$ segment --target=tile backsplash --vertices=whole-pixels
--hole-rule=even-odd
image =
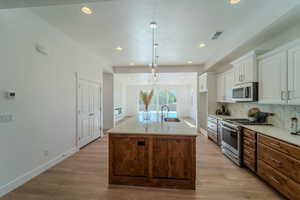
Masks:
[[[268,123],[272,123],[274,126],[282,128],[289,129],[290,128],[291,120],[292,117],[297,117],[300,122],[300,106],[282,105],[267,105],[251,103],[228,103],[230,104],[226,104],[226,105],[230,112],[232,116],[237,117],[248,117],[247,114],[249,109],[255,107],[259,108],[262,112],[267,112],[274,113],[275,115],[268,118]]]

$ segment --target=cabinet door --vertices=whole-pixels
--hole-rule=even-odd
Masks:
[[[242,72],[242,68],[241,70],[242,66],[242,63],[236,63],[234,66],[234,81],[235,85],[237,85],[241,83],[242,79],[241,80]]]
[[[242,77],[242,82],[245,83],[252,82],[256,82],[257,76],[253,73],[257,70],[254,70],[255,66],[256,66],[254,62],[253,56],[252,56],[248,58],[243,61]]]
[[[234,86],[234,70],[229,70],[229,71],[225,73],[225,101],[230,101],[228,102],[232,101],[232,90]]]
[[[289,96],[289,100],[288,102],[289,104],[300,105],[300,46],[288,50],[288,84]]]
[[[224,74],[219,74],[217,77],[217,101],[219,102],[223,102],[225,98],[225,83]]]
[[[140,177],[144,177],[148,176],[148,139],[141,137],[132,137],[120,136],[116,137],[112,136],[111,141],[110,151],[112,151],[112,165],[112,172],[114,176],[125,176]]]
[[[259,61],[258,72],[259,70],[259,103],[268,104],[286,104],[287,102],[286,96],[287,88],[287,52],[281,52],[274,55],[265,58]]]
[[[200,76],[199,79],[199,91],[202,92],[206,92],[207,90],[207,74],[204,74]]]
[[[180,179],[188,179],[192,178],[193,168],[193,140],[190,138],[167,138],[157,137],[153,139],[153,177],[156,178]]]

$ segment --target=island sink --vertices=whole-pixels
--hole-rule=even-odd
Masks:
[[[164,118],[164,121],[167,122],[180,122],[180,119],[176,118]]]

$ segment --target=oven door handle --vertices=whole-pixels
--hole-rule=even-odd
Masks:
[[[238,130],[229,128],[221,125],[221,128],[224,129],[234,132],[238,132]]]

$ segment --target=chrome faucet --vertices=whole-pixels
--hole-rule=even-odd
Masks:
[[[170,110],[170,109],[167,105],[163,105],[161,108],[161,122],[163,122],[165,118],[164,114],[164,110],[167,109],[167,116],[168,118],[168,113]]]

